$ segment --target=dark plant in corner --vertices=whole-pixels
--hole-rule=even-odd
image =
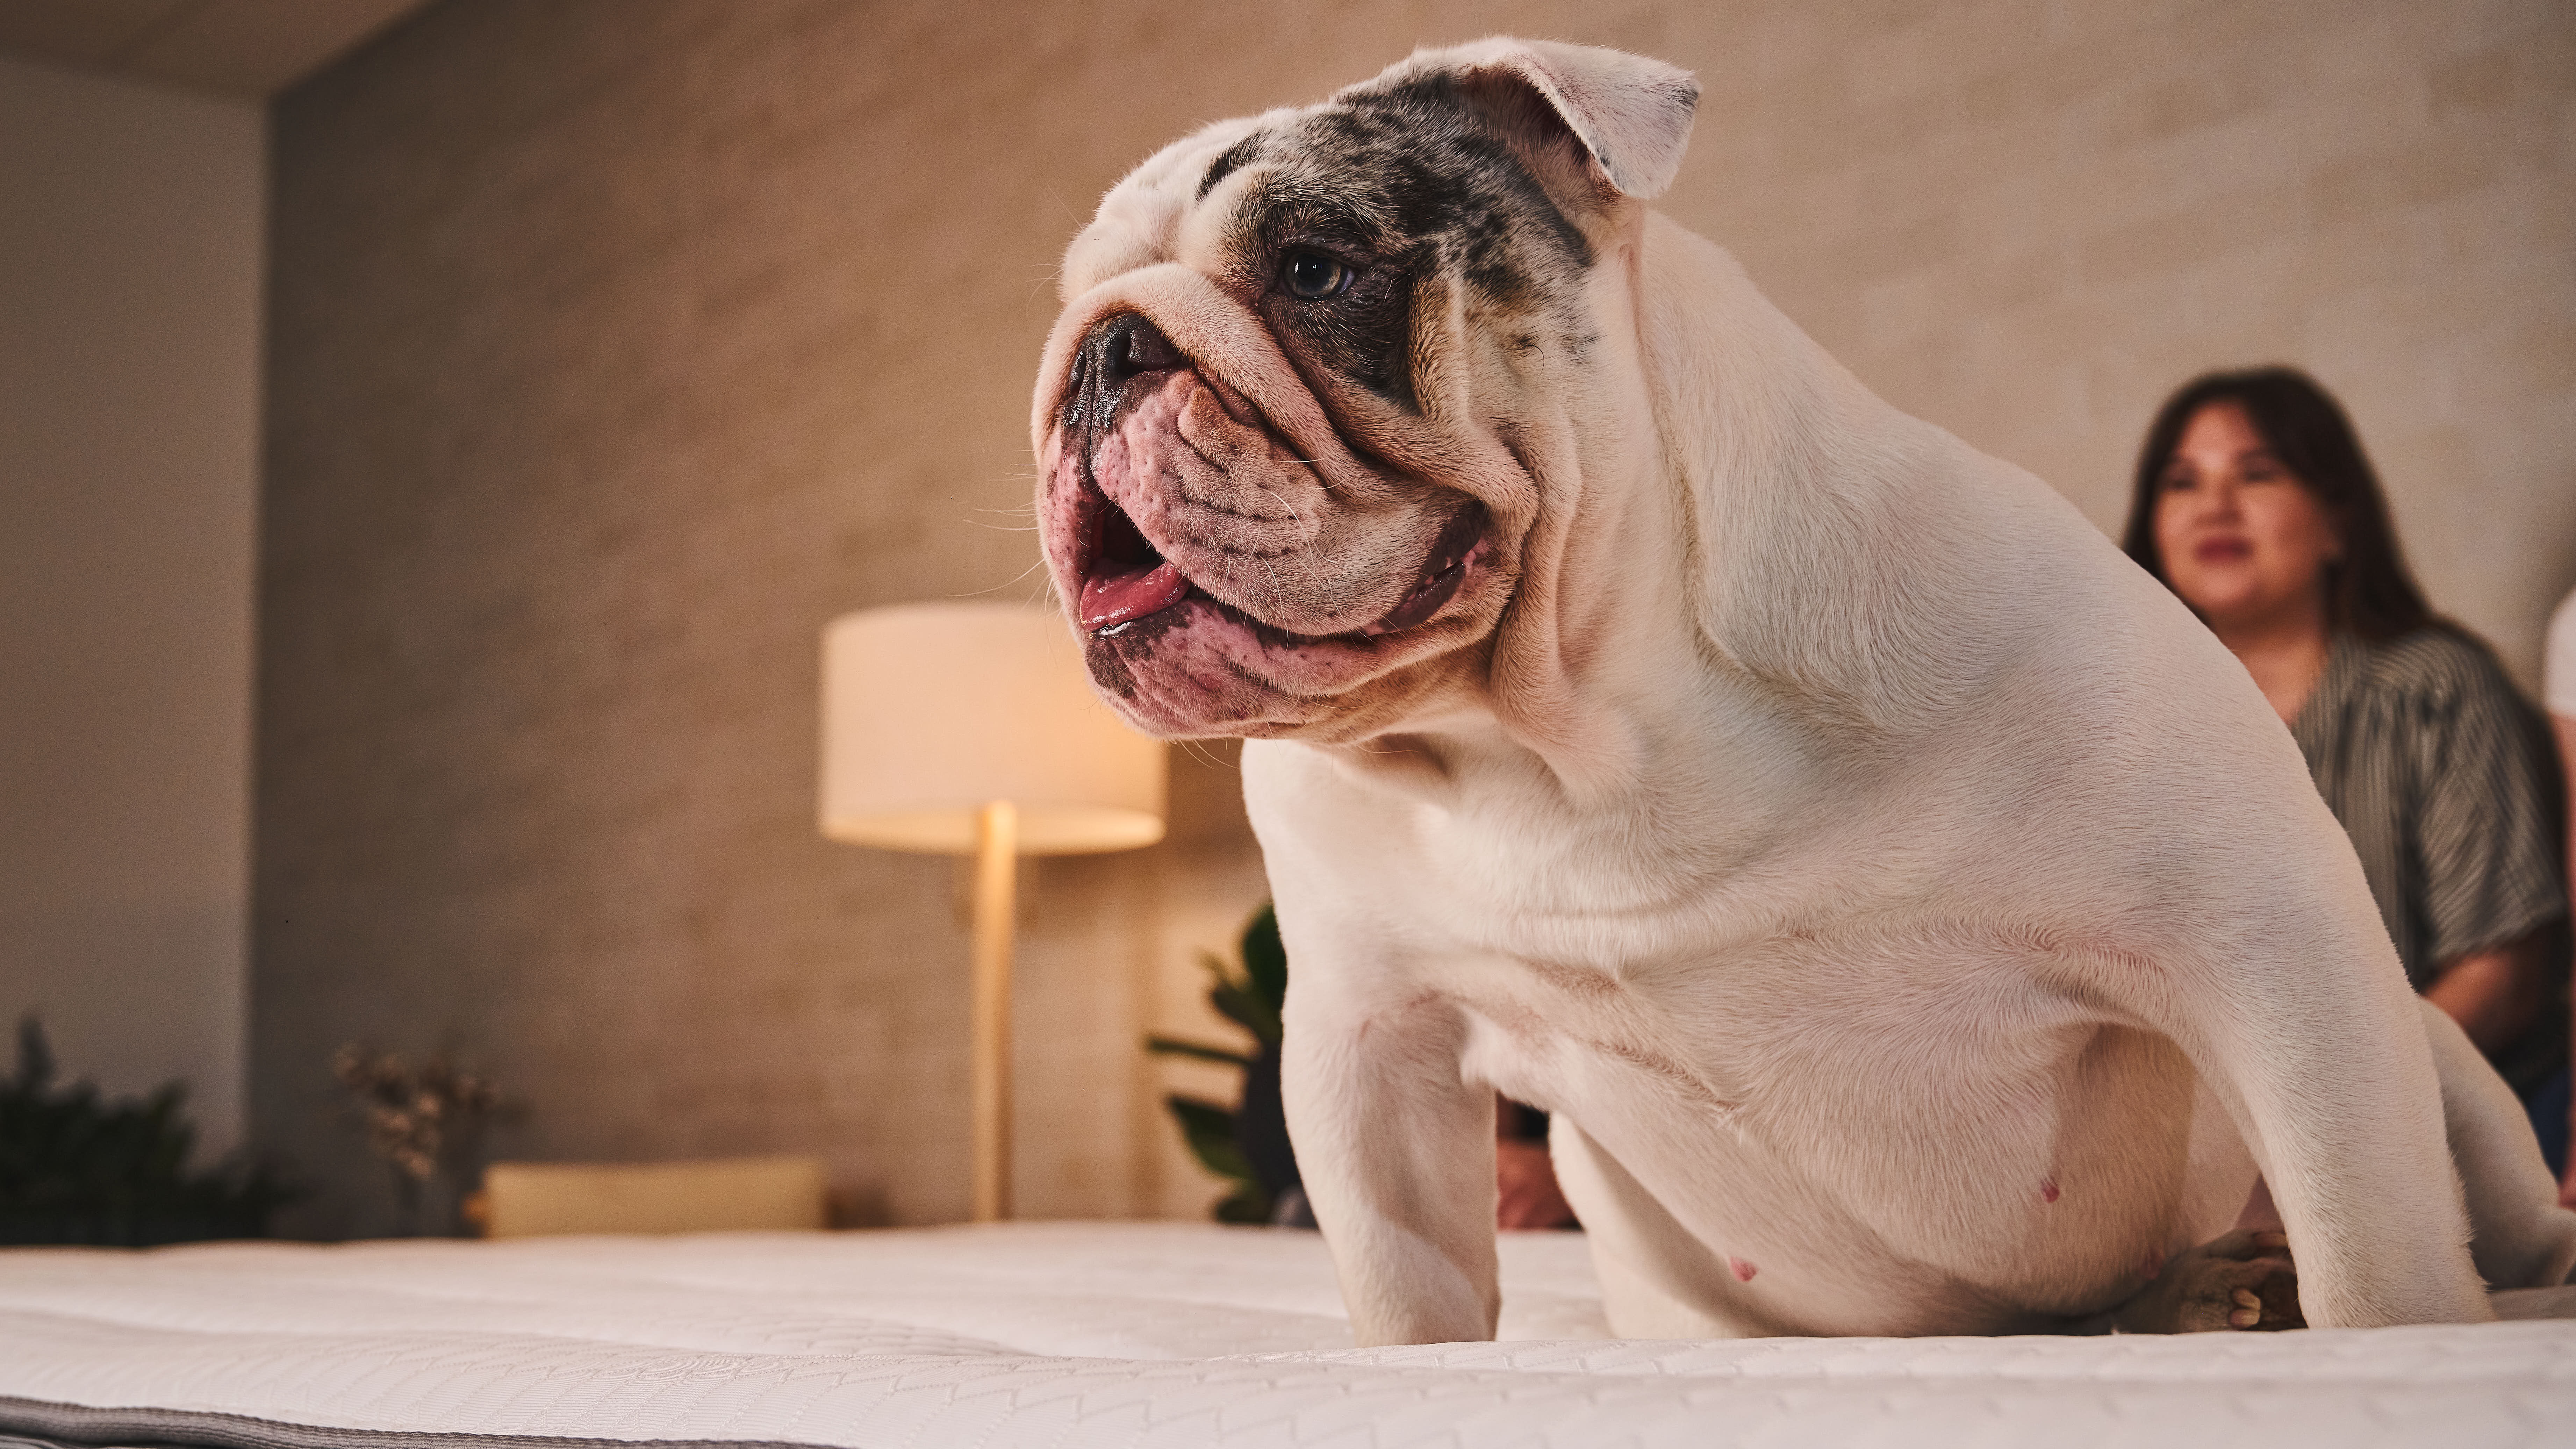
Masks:
[[[1240,940],[1240,965],[1203,951],[1198,958],[1213,982],[1207,997],[1214,1009],[1252,1035],[1252,1049],[1245,1051],[1157,1035],[1146,1037],[1147,1051],[1236,1066],[1245,1075],[1234,1107],[1180,1093],[1169,1094],[1165,1101],[1194,1155],[1209,1171],[1233,1184],[1230,1193],[1215,1205],[1213,1216],[1227,1223],[1264,1223],[1302,1211],[1302,1192],[1287,1138],[1279,1098],[1279,1050],[1288,965],[1273,907],[1265,903],[1249,920]]]
[[[191,1172],[187,1165],[196,1134],[183,1109],[186,1088],[174,1080],[141,1099],[107,1101],[89,1081],[55,1087],[56,1062],[40,1021],[32,1012],[19,1022],[17,1070],[0,1085],[0,1243],[139,1247],[187,1241],[266,1236],[271,1213],[295,1195],[268,1165],[237,1156],[209,1170]]]
[[[487,1079],[458,1070],[445,1055],[433,1055],[414,1067],[397,1054],[352,1044],[343,1046],[332,1059],[333,1075],[354,1100],[373,1149],[391,1170],[396,1202],[408,1234],[458,1237],[466,1230],[464,1202],[478,1177],[484,1126],[510,1105]]]

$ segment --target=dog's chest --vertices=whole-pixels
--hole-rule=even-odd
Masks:
[[[1849,1083],[1907,1081],[1914,1100],[2040,1105],[2050,1076],[2077,1050],[2090,1022],[2019,978],[1997,973],[1981,951],[1953,942],[1921,942],[1891,971],[1886,957],[1828,936],[1762,935],[1719,941],[1689,938],[1684,925],[1591,933],[1593,950],[1570,949],[1585,932],[1552,921],[1531,940],[1496,939],[1500,931],[1420,959],[1412,969],[1418,987],[1453,1004],[1467,1030],[1460,1063],[1468,1075],[1537,1106],[1579,1111],[1587,1103],[1678,1124],[1798,1134],[1821,1109],[1837,1109]],[[1643,941],[1655,950],[1621,951]]]
[[[2040,989],[2006,944],[1927,917],[1894,862],[1904,831],[1854,827],[1844,803],[1812,791],[1789,802],[1706,769],[1619,813],[1569,809],[1561,793],[1498,770],[1437,798],[1377,788],[1294,746],[1245,749],[1247,792],[1287,923],[1325,927],[1310,939],[1292,929],[1292,961],[1322,989],[1358,999],[1430,994],[1455,1004],[1470,1027],[1466,1066],[1475,1076],[1542,1106],[1590,1098],[1697,1123],[1832,1115],[1842,1083],[1903,1081],[1913,1101],[1969,1100],[2019,1115],[2078,1048],[2087,1025],[2067,1000]],[[1321,949],[1301,959],[1299,938]]]
[[[1744,1019],[1709,1022],[1710,1012],[1674,1010],[1676,992],[1639,984],[1598,966],[1532,957],[1481,953],[1450,958],[1424,969],[1425,985],[1452,1004],[1465,1030],[1459,1061],[1464,1076],[1491,1084],[1513,1098],[1557,1112],[1610,1100],[1712,1124],[1729,1121],[1756,1090],[1763,1045]]]

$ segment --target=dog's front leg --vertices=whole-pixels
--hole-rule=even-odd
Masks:
[[[1492,1092],[1462,1080],[1459,1062],[1465,1026],[1453,1004],[1433,995],[1356,1002],[1302,982],[1290,991],[1283,1051],[1283,1097],[1304,1185],[1332,1252],[1356,1342],[1363,1346],[1491,1339],[1498,1317]]]

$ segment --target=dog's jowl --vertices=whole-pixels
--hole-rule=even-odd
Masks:
[[[1245,735],[1244,780],[1296,972],[1287,1007],[1285,1095],[1304,1178],[1364,1343],[1485,1338],[1496,1321],[1492,1092],[1550,1109],[1557,1171],[1588,1232],[1615,1328],[1628,1335],[1963,1332],[2461,1321],[2490,1316],[2484,1289],[2563,1281],[2576,1238],[2512,1098],[2454,1026],[2411,994],[2348,845],[2250,677],[2202,626],[2041,482],[1879,402],[1762,299],[1723,252],[1647,209],[1680,168],[1698,88],[1674,68],[1621,53],[1503,39],[1421,54],[1318,105],[1209,126],[1121,181],[1071,247],[1034,406],[1044,556],[1101,691],[1139,727],[1167,736]]]

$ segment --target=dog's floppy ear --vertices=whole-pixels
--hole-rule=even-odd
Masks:
[[[1570,136],[1608,186],[1627,196],[1650,200],[1666,190],[1679,170],[1700,91],[1694,75],[1667,63],[1611,49],[1501,36],[1441,49],[1423,49],[1354,91],[1384,92],[1437,75],[1452,77],[1464,98],[1486,110],[1520,141],[1532,126]]]

